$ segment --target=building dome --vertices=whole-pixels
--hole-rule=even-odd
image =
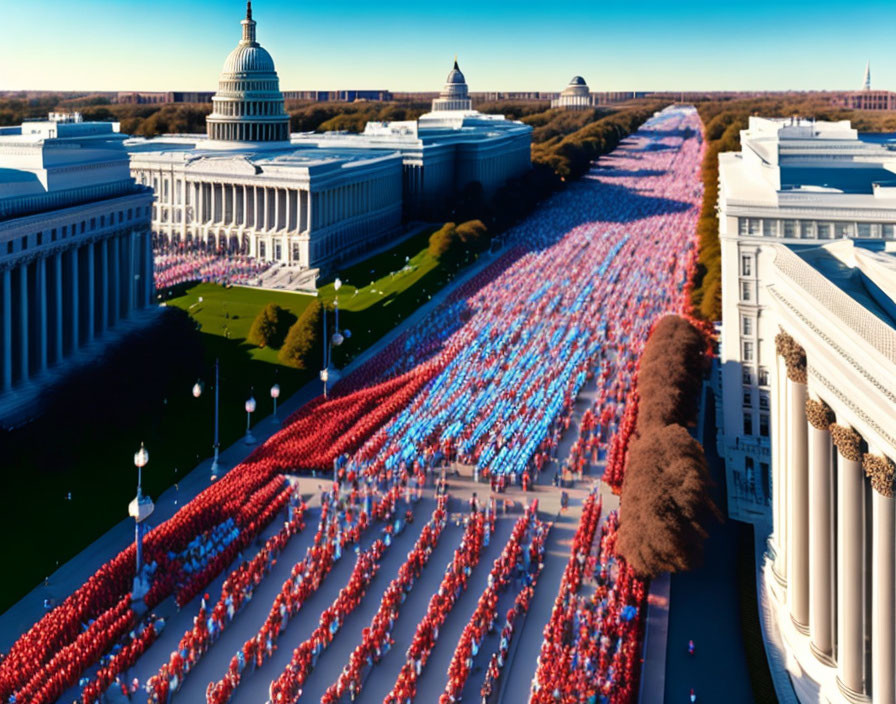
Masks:
[[[230,53],[225,62],[222,73],[227,74],[249,73],[253,72],[276,73],[273,60],[269,53],[262,47],[256,43],[252,45],[245,45],[241,43]]]
[[[432,112],[443,111],[472,110],[472,103],[468,94],[468,89],[465,78],[459,67],[455,57],[453,69],[449,73],[444,87],[438,98],[433,101]]]
[[[213,111],[207,118],[207,131],[210,140],[220,143],[214,146],[224,146],[228,143],[278,143],[289,141],[289,116],[285,111],[283,95],[279,87],[279,80],[272,57],[256,40],[256,24],[252,17],[251,2],[247,2],[247,15],[242,21],[242,37],[236,48],[227,56],[219,80],[218,90],[213,99]]]
[[[456,59],[453,67],[446,80],[446,84],[465,84],[466,82],[465,78],[463,74],[460,70]]]
[[[557,99],[552,100],[551,107],[556,108],[576,110],[583,110],[592,108],[594,104],[589,88],[583,77],[576,75],[571,79],[566,87],[562,91]]]
[[[589,96],[590,92],[585,80],[580,76],[574,76],[570,81],[566,88],[562,91],[561,95],[566,96]]]

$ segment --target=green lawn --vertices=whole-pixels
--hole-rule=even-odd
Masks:
[[[131,457],[142,441],[146,443],[151,459],[143,474],[144,491],[154,497],[177,482],[203,458],[210,456],[213,436],[213,394],[211,373],[207,374],[205,393],[197,400],[191,394],[192,383],[167,391],[165,399],[148,420],[125,432],[111,432],[101,427],[67,451],[68,460],[49,472],[38,470],[31,452],[4,457],[0,479],[0,496],[6,497],[0,516],[0,532],[20,536],[4,545],[4,560],[17,566],[0,580],[0,611],[6,609],[67,560],[127,515],[127,504],[133,497],[136,479]],[[317,370],[301,371],[278,364],[276,350],[258,348],[244,341],[253,319],[266,304],[273,301],[298,316],[314,297],[295,293],[201,284],[184,287],[165,303],[186,309],[201,326],[205,368],[212,370],[215,358],[221,360],[220,440],[225,448],[243,436],[246,419],[243,404],[252,388],[259,407],[253,420],[268,416],[273,410],[269,390],[274,381],[281,385],[283,400],[317,375]],[[412,313],[456,275],[426,253],[429,229],[387,251],[338,273],[344,284],[339,293],[340,323],[353,334],[334,354],[336,366],[342,366]],[[330,280],[319,289],[323,300],[332,301],[336,293]],[[81,411],[90,414],[89,400]]]

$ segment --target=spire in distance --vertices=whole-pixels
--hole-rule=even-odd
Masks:
[[[870,63],[870,59],[866,64],[866,65],[863,83],[863,90],[871,90],[871,80]]]
[[[246,45],[256,45],[256,23],[252,18],[252,13],[251,0],[247,0],[246,18],[241,21],[242,29],[243,27],[241,44]]]
[[[251,20],[252,18],[252,7],[251,0],[247,0],[247,8],[246,19]]]

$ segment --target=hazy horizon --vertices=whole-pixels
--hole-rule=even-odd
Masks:
[[[338,11],[328,7],[306,7],[281,0],[254,0],[259,42],[273,55],[283,90],[383,89],[398,92],[438,91],[457,53],[471,91],[560,91],[573,75],[582,75],[593,91],[756,91],[802,91],[859,89],[866,61],[871,60],[873,88],[896,88],[896,69],[890,37],[896,6],[875,0],[847,10],[827,0],[781,4],[765,0],[730,3],[688,2],[684,7],[648,0],[631,9],[585,0],[569,0],[560,7],[523,0],[486,6],[466,0],[424,6],[403,0],[380,6],[358,0],[344,0]],[[238,41],[246,4],[240,0],[197,0],[189,3],[162,0],[149,4],[125,0],[33,0],[3,9],[11,31],[0,49],[0,90],[79,91],[214,91],[224,59]]]

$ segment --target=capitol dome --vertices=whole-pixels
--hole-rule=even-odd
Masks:
[[[472,103],[468,93],[468,89],[465,78],[459,67],[455,57],[454,66],[448,75],[445,85],[438,98],[432,101],[432,112],[443,111],[467,111],[472,110]]]
[[[561,95],[570,96],[589,96],[590,92],[585,80],[580,76],[574,76],[570,81],[566,88],[563,90]]]
[[[576,75],[571,79],[566,87],[562,91],[557,99],[551,101],[551,108],[558,108],[576,110],[584,110],[594,107],[594,103],[588,86],[583,77]]]
[[[254,45],[238,45],[227,58],[222,70],[222,74],[231,74],[253,72],[275,73],[275,68],[273,60],[269,53],[256,42]]]
[[[283,95],[279,87],[279,80],[272,57],[256,40],[256,23],[252,17],[251,2],[247,2],[247,16],[241,21],[242,37],[236,48],[227,56],[219,80],[218,90],[212,100],[213,110],[206,120],[209,139],[219,144],[213,146],[223,147],[230,143],[280,143],[289,141],[289,116],[285,110]]]

